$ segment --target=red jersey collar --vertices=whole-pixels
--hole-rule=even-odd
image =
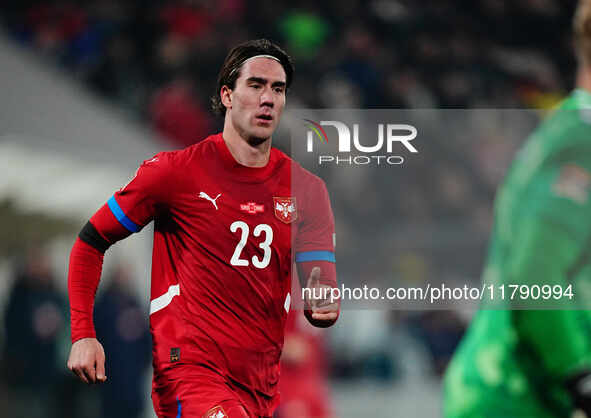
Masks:
[[[229,150],[225,141],[223,138],[222,133],[217,133],[213,139],[224,167],[231,171],[235,175],[242,179],[263,180],[267,178],[274,172],[278,165],[277,163],[279,159],[278,151],[272,147],[270,153],[269,160],[265,166],[261,167],[251,167],[245,166],[236,161]]]

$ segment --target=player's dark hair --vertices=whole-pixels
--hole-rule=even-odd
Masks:
[[[218,75],[216,92],[211,99],[212,110],[218,115],[225,116],[226,108],[221,101],[220,94],[221,88],[225,85],[231,89],[235,89],[235,82],[239,78],[242,65],[249,58],[259,55],[269,55],[278,59],[284,70],[286,75],[286,89],[290,87],[294,70],[292,59],[284,50],[274,43],[266,39],[259,39],[245,42],[236,46],[228,53]]]

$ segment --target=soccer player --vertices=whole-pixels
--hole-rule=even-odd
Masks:
[[[533,133],[515,160],[497,196],[495,207],[495,219],[484,280],[488,283],[559,285],[565,290],[572,282],[579,291],[591,283],[591,0],[580,1],[574,21],[575,38],[579,65],[577,88]],[[444,414],[450,418],[477,417],[571,417],[577,411],[591,418],[591,314],[584,310],[482,310],[478,312],[446,372],[444,388]],[[584,301],[585,295],[575,295],[577,301]]]
[[[153,219],[155,224],[151,286],[150,325],[153,341],[153,404],[158,417],[267,417],[272,415],[278,401],[279,360],[283,343],[284,325],[290,305],[292,263],[297,262],[299,276],[307,279],[306,286],[312,289],[336,287],[334,248],[334,221],[326,188],[323,182],[271,146],[271,137],[280,120],[293,74],[291,59],[281,48],[266,40],[255,40],[239,45],[230,51],[219,73],[217,93],[212,100],[214,109],[225,116],[223,132],[180,151],[160,153],[141,164],[134,178],[93,215],[80,233],[71,251],[69,274],[69,294],[71,309],[72,346],[68,366],[85,383],[105,382],[105,353],[95,334],[93,323],[93,299],[99,280],[104,251],[114,243],[139,230]],[[338,317],[339,303],[328,299],[307,300],[305,315],[314,326],[323,327],[331,326]]]

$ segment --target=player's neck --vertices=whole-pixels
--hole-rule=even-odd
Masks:
[[[576,82],[577,88],[583,89],[591,93],[591,67],[586,65],[580,65],[580,66],[577,72]]]
[[[247,139],[243,138],[233,127],[231,123],[226,119],[222,136],[233,158],[240,164],[249,167],[265,167],[269,160],[271,147],[271,138],[259,144],[255,145],[250,144]]]

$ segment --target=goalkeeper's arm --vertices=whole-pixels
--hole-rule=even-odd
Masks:
[[[541,362],[541,366],[553,376],[564,381],[565,387],[570,394],[576,407],[582,409],[591,417],[591,392],[580,383],[586,381],[591,367],[591,343],[587,338],[587,333],[581,320],[580,312],[576,310],[548,310],[514,310],[515,323],[521,338],[536,354]],[[581,242],[588,241],[554,220],[540,215],[523,219],[512,256],[513,261],[510,271],[510,279],[520,284],[554,285],[558,284],[564,287],[571,283],[570,278],[586,251]],[[578,231],[579,234],[586,234],[586,231]]]

